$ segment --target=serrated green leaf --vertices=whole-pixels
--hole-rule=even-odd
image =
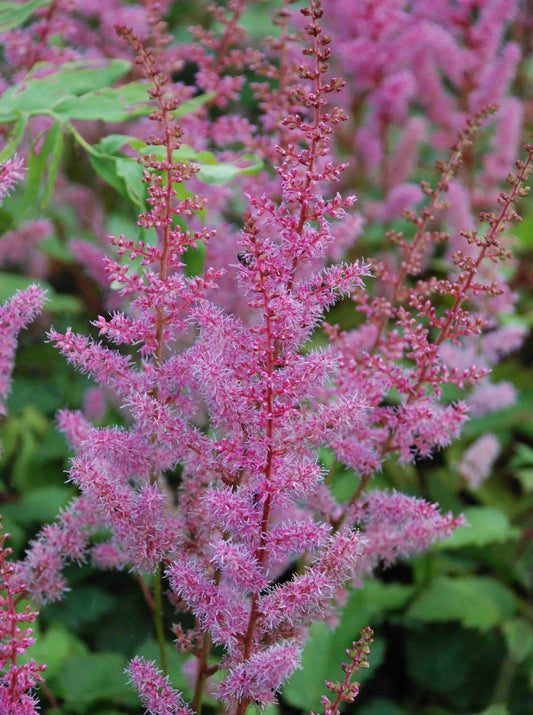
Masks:
[[[465,508],[464,515],[468,526],[460,527],[455,531],[451,537],[439,543],[434,547],[442,550],[462,548],[468,546],[484,546],[491,543],[500,543],[520,536],[520,530],[512,526],[506,514],[496,507],[484,506]]]
[[[486,631],[513,615],[516,601],[513,592],[498,581],[488,577],[476,576],[452,577],[438,576],[416,599],[407,612],[407,618],[424,622],[460,621],[465,627]]]
[[[17,2],[2,2],[0,6],[0,34],[21,25],[39,8],[50,4],[52,0],[30,0],[22,4]]]
[[[143,170],[140,164],[136,160],[127,158],[116,158],[116,166],[117,176],[123,180],[126,188],[127,196],[132,202],[142,210],[144,210],[145,187],[142,180],[143,174]]]

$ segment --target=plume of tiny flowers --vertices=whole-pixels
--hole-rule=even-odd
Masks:
[[[151,151],[142,159],[149,207],[138,220],[153,241],[112,237],[117,252],[142,261],[139,271],[108,258],[106,271],[130,301],[127,311],[96,319],[101,340],[138,348],[138,359],[70,330],[49,334],[69,362],[90,376],[124,408],[126,427],[92,427],[80,413],[62,412],[59,423],[76,451],[69,476],[83,494],[62,513],[59,524],[44,529],[29,549],[25,564],[46,599],[61,595],[60,570],[68,559],[84,559],[91,551],[89,535],[103,525],[111,530],[111,540],[91,550],[93,559],[104,567],[130,565],[142,579],[142,571],[153,571],[158,585],[163,568],[173,606],[192,617],[193,627],[180,635],[180,646],[198,659],[191,710],[199,712],[208,677],[222,670],[217,696],[236,715],[243,715],[250,704],[268,705],[297,666],[310,623],[330,617],[343,586],[357,575],[358,568],[426,548],[434,539],[450,534],[458,522],[425,502],[395,495],[362,495],[368,481],[362,481],[346,510],[334,501],[325,480],[317,449],[324,445],[367,480],[387,453],[396,448],[405,461],[445,443],[465,419],[464,407],[436,405],[431,391],[450,376],[435,365],[436,350],[404,304],[403,275],[375,264],[393,298],[367,297],[362,279],[370,274],[363,261],[328,265],[329,251],[354,199],[334,192],[344,167],[331,157],[331,136],[346,117],[342,110],[328,107],[328,97],[342,90],[342,80],[327,75],[331,42],[319,26],[323,7],[314,0],[302,11],[307,47],[293,88],[275,165],[277,192],[248,195],[249,208],[233,259],[248,313],[245,319],[218,306],[211,298],[220,274],[208,267],[202,275],[190,278],[184,270],[184,252],[215,237],[210,231],[186,227],[205,204],[197,195],[178,192],[178,186],[194,177],[195,167],[174,160],[182,136],[174,121],[176,101],[152,53],[134,33],[122,27],[120,32],[132,45],[156,106],[152,118],[161,133],[150,138]],[[306,351],[305,346],[328,310],[341,298],[351,298],[369,318],[363,327],[345,336],[330,325],[333,346]],[[136,659],[128,670],[149,711],[186,708],[164,678],[164,650],[161,646],[162,673]],[[405,245],[405,274],[417,273],[430,214],[421,215],[412,249]],[[148,600],[153,604],[160,647],[164,640],[159,588]],[[289,550],[303,565],[292,578],[281,580]],[[462,327],[459,303],[452,311],[446,337]],[[180,482],[175,494],[169,489],[165,475],[179,466]],[[449,382],[474,380],[475,369],[451,374]],[[382,402],[395,387],[402,398],[397,409]],[[459,149],[443,172],[443,183],[451,177]],[[420,318],[430,309],[417,303],[410,309]],[[373,552],[365,546],[375,533],[378,546]],[[403,371],[404,358],[414,360],[415,369]]]
[[[128,665],[126,672],[130,676],[130,681],[137,691],[148,715],[192,715],[192,711],[186,706],[179,693],[170,686],[168,677],[160,672],[153,662],[146,661],[140,657],[136,657]]]
[[[45,665],[39,665],[33,659],[21,664],[20,659],[36,640],[32,636],[33,630],[23,625],[32,623],[38,615],[28,604],[23,611],[16,611],[17,598],[25,589],[24,584],[20,584],[15,576],[15,566],[8,561],[12,550],[4,545],[10,534],[0,532],[0,711],[6,715],[36,715],[39,709],[38,700],[31,691],[38,683],[43,681],[42,673],[47,669]]]
[[[5,405],[11,383],[11,374],[13,367],[18,333],[30,323],[41,310],[45,297],[44,291],[35,284],[22,291],[17,291],[11,299],[0,306],[0,416],[5,415]]]

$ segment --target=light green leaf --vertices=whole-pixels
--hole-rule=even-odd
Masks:
[[[46,185],[45,191],[41,203],[40,208],[43,209],[47,206],[51,198],[55,184],[63,149],[63,134],[61,126],[60,130],[55,133],[54,142],[51,151],[51,157],[48,169]]]
[[[123,180],[126,190],[127,197],[136,205],[144,211],[145,206],[144,200],[145,198],[145,187],[142,180],[143,174],[143,168],[136,160],[127,158],[116,158],[116,168],[117,176]]]
[[[127,676],[123,673],[126,666],[126,660],[122,655],[112,652],[101,652],[75,656],[66,662],[58,678],[61,685],[62,694],[66,701],[68,711],[75,713],[85,713],[98,702],[108,702],[116,705],[133,706],[138,705],[138,699],[132,688],[127,683]]]
[[[2,2],[0,5],[0,34],[21,25],[39,8],[50,4],[52,0],[30,0],[22,4],[17,2]]]
[[[63,144],[61,134],[63,130],[59,121],[55,121],[50,128],[47,135],[42,143],[38,154],[36,154],[33,146],[27,160],[27,168],[26,187],[23,200],[22,214],[33,204],[37,197],[44,173],[50,158],[49,174],[50,178],[55,182],[55,178]],[[54,156],[57,152],[60,156]]]
[[[407,612],[408,619],[430,622],[460,621],[465,627],[486,631],[513,615],[516,599],[511,590],[492,578],[479,576],[450,577],[438,576],[416,599]]]
[[[224,184],[241,175],[254,175],[260,172],[263,166],[262,161],[256,157],[248,155],[243,155],[242,159],[251,163],[243,167],[228,163],[207,164],[200,162],[196,162],[199,167],[198,178],[205,183],[215,185]]]
[[[131,64],[124,60],[115,59],[110,61],[94,60],[87,60],[65,63],[58,71],[43,77],[35,77],[35,72],[40,72],[49,65],[45,63],[40,63],[34,67],[31,74],[21,83],[6,90],[0,99],[0,122],[15,121],[21,113],[36,115],[50,112],[56,103],[62,101],[69,95],[79,96],[108,87],[129,71]]]
[[[143,212],[145,208],[144,201],[142,197],[143,186],[142,181],[142,167],[133,159],[128,159],[124,157],[92,153],[88,153],[90,162],[93,168],[103,179],[120,193],[125,198],[132,201]]]
[[[147,92],[147,86],[141,82],[133,82],[117,87],[106,87],[100,90],[79,96],[68,96],[53,105],[53,111],[70,119],[81,120],[99,120],[107,122],[121,122],[130,118],[147,115],[154,111],[153,101],[149,99]]]
[[[3,162],[10,158],[14,153],[24,134],[28,119],[27,115],[21,115],[16,121],[12,131],[10,140],[5,144],[0,154],[0,162]]]
[[[455,531],[451,537],[435,545],[435,548],[443,550],[462,548],[468,546],[482,546],[492,543],[499,543],[520,536],[520,530],[512,526],[506,514],[498,508],[487,506],[478,506],[465,509],[464,514],[468,526],[460,527]]]
[[[516,618],[503,622],[502,629],[507,645],[508,651],[515,662],[520,663],[530,654],[533,649],[533,627],[530,622],[522,618]]]
[[[72,634],[59,624],[52,624],[45,634],[40,635],[35,643],[21,659],[26,662],[34,658],[37,663],[46,663],[46,678],[48,681],[56,676],[60,671],[69,657],[80,651],[81,642]]]
[[[179,118],[188,114],[196,112],[199,108],[211,100],[215,95],[215,93],[207,93],[205,94],[196,96],[188,100],[183,101],[172,113],[174,117]]]
[[[42,288],[47,292],[44,309],[52,313],[61,312],[65,312],[76,313],[82,311],[82,305],[78,299],[74,296],[56,293],[51,285],[41,280],[37,280],[20,275],[3,272],[0,272],[0,301],[8,300],[17,290],[24,290],[32,284],[36,284]]]

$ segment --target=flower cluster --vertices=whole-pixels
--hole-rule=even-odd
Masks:
[[[377,566],[422,551],[463,523],[461,517],[440,513],[438,505],[396,492],[369,490],[371,478],[391,456],[404,463],[431,456],[458,435],[468,415],[468,402],[444,402],[443,385],[474,389],[469,400],[473,412],[486,398],[488,368],[522,341],[521,332],[498,328],[490,313],[512,308],[513,296],[495,268],[510,257],[501,234],[512,221],[533,161],[533,146],[498,197],[499,211],[482,214],[489,228],[483,233],[471,220],[472,207],[484,202],[468,185],[476,166],[473,138],[496,109],[488,104],[504,97],[519,51],[502,38],[517,3],[492,1],[469,28],[470,4],[415,2],[412,13],[400,2],[331,3],[331,17],[324,21],[320,0],[312,0],[298,14],[299,35],[291,31],[288,0],[275,17],[280,36],[261,49],[244,47],[243,0],[209,10],[222,33],[196,28],[194,46],[171,47],[156,2],[137,8],[111,3],[120,39],[104,47],[91,36],[82,12],[70,29],[62,23],[71,5],[60,1],[38,11],[42,20],[10,35],[6,56],[13,59],[34,32],[43,38],[25,68],[40,60],[116,54],[125,39],[136,54],[135,74],[145,79],[155,110],[137,127],[146,147],[140,158],[147,203],[138,220],[142,238],[113,235],[109,252],[78,239],[71,248],[99,285],[117,289],[107,302],[115,310],[93,321],[99,339],[52,327],[47,336],[72,366],[89,376],[123,414],[121,425],[96,426],[82,413],[62,409],[57,421],[74,452],[68,478],[81,492],[31,543],[17,570],[17,585],[43,604],[60,598],[67,587],[63,572],[67,563],[89,560],[99,568],[128,568],[135,572],[152,611],[160,648],[161,667],[137,657],[126,670],[149,714],[199,713],[206,689],[231,713],[243,715],[250,704],[267,707],[299,664],[310,626],[317,619],[331,622],[350,582],[357,585]],[[368,171],[383,165],[382,202],[370,209],[384,223],[422,199],[423,207],[403,213],[408,228],[387,233],[391,250],[363,261],[354,243],[364,227],[352,195],[341,190],[349,182],[347,162],[336,159],[354,114],[361,122],[356,135]],[[183,159],[184,133],[190,147],[213,150],[219,160],[242,162],[241,148],[254,152],[268,167],[261,175],[238,178],[245,214],[239,225],[229,209],[232,187],[202,186],[196,165]],[[44,296],[33,286],[0,309],[0,400],[8,391],[17,334],[36,314]],[[455,141],[448,160],[438,162],[439,182],[406,186],[426,120],[407,118],[414,96],[423,96],[435,147]],[[166,677],[164,588],[180,622],[174,628],[179,648],[194,658],[192,703],[188,706]],[[344,682],[326,684],[336,700],[322,700],[329,715],[358,694],[350,677],[365,666],[372,633],[367,629],[349,653]],[[366,99],[372,109],[363,121],[359,107],[333,107],[334,96],[345,105],[345,81],[330,74],[334,43],[344,69],[357,74],[357,105]],[[246,84],[245,69],[255,75],[250,87],[258,103],[259,121],[220,112],[233,104]],[[482,465],[476,454],[486,443],[466,453],[458,469],[474,486],[489,473],[498,445]],[[12,649],[7,655],[18,674],[8,692],[13,701],[39,680],[37,666],[21,671]],[[515,149],[515,128],[485,166],[494,179]],[[331,488],[332,474],[339,465],[353,475],[352,495],[342,503]],[[196,90],[209,96],[202,108],[177,125],[179,104]],[[12,639],[30,641],[17,630],[9,568],[2,562]],[[49,33],[77,36],[75,55],[46,47]],[[432,275],[430,258],[447,243],[450,273]],[[329,316],[339,302],[353,311],[352,328],[342,329]],[[195,89],[172,81],[187,62],[196,63]],[[3,165],[5,194],[22,174],[19,163]],[[193,275],[186,261],[206,245],[206,266]],[[464,225],[449,214],[446,194],[463,207]],[[103,392],[92,390],[86,413],[99,414]],[[403,131],[391,157],[385,156],[393,124]],[[93,2],[94,23],[106,24],[105,4]],[[444,88],[451,81],[464,106],[455,106]],[[214,229],[204,226],[206,206]],[[141,39],[139,17],[149,28]]]
[[[22,664],[20,661],[25,652],[35,641],[32,629],[20,625],[34,622],[38,614],[28,605],[21,611],[16,609],[18,597],[25,589],[25,585],[17,583],[16,568],[8,559],[12,550],[4,545],[10,534],[4,533],[0,535],[0,709],[6,715],[36,715],[38,708],[38,700],[31,692],[36,684],[43,681],[42,673],[46,670],[46,665],[39,665],[32,659]]]

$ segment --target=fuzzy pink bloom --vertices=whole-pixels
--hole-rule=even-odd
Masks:
[[[24,178],[26,169],[25,169],[23,160],[15,154],[14,156],[3,163],[0,168],[0,206],[2,203],[4,198],[10,194],[16,184]]]
[[[11,549],[3,546],[10,534],[0,534],[0,709],[6,715],[36,715],[39,708],[37,698],[30,692],[38,683],[43,681],[42,673],[46,670],[46,665],[39,665],[32,659],[25,664],[20,664],[17,660],[35,641],[32,628],[24,628],[23,624],[32,623],[39,615],[28,606],[21,612],[17,612],[15,606],[17,597],[25,588],[24,584],[17,583],[15,566],[6,560],[11,554]]]
[[[245,699],[255,701],[259,706],[265,707],[274,702],[275,694],[291,674],[300,667],[301,649],[290,642],[273,645],[232,668],[220,686],[219,695],[225,702],[238,701]]]
[[[466,481],[471,489],[475,489],[490,476],[494,464],[502,449],[496,436],[492,434],[488,434],[481,437],[473,443],[463,455],[456,469]]]
[[[33,285],[23,291],[19,291],[8,301],[0,306],[0,416],[5,415],[5,402],[10,390],[11,375],[17,342],[18,332],[29,324],[40,311],[45,299],[45,295],[42,289]]]
[[[180,693],[171,687],[168,676],[162,675],[153,662],[146,661],[139,657],[135,657],[128,665],[126,672],[129,676],[131,684],[135,687],[149,715],[191,715],[192,712],[182,699]]]

